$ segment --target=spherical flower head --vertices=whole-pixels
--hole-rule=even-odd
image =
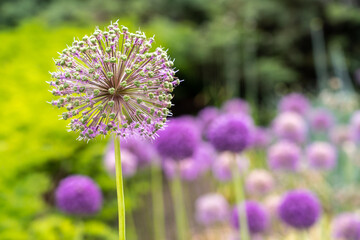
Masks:
[[[293,143],[288,141],[281,141],[273,145],[268,149],[267,158],[268,164],[270,168],[274,170],[285,171],[296,171],[298,170],[301,158],[301,151],[300,147]]]
[[[159,136],[154,143],[157,150],[160,155],[165,158],[169,158],[175,160],[180,160],[191,157],[196,150],[200,142],[200,134],[198,129],[195,125],[190,122],[186,120],[178,119],[174,119],[168,122],[168,126],[163,130],[159,132]]]
[[[269,217],[267,212],[265,208],[259,203],[255,201],[245,201],[245,206],[249,231],[251,234],[255,234],[265,232],[269,225]],[[231,223],[234,228],[238,229],[240,228],[239,219],[239,211],[243,209],[243,208],[239,206],[235,206],[232,212]]]
[[[288,225],[297,229],[307,229],[313,226],[318,220],[321,214],[321,205],[318,199],[312,192],[305,190],[294,190],[285,194],[279,206],[278,210],[279,216],[282,221]]]
[[[261,169],[254,169],[247,177],[245,183],[246,189],[249,194],[257,196],[263,196],[267,194],[274,188],[275,182],[273,177],[268,171]]]
[[[240,152],[244,150],[249,147],[252,142],[254,127],[252,119],[248,116],[243,114],[227,114],[221,116],[213,121],[208,130],[207,136],[210,143],[214,146],[216,150],[221,151],[225,151]]]
[[[350,126],[342,125],[338,125],[331,129],[330,136],[331,141],[336,145],[342,145],[347,142],[351,141],[352,137],[351,136],[351,128],[348,127]]]
[[[350,120],[350,126],[351,138],[356,142],[360,142],[360,111],[355,111],[357,112],[354,112]]]
[[[255,148],[259,149],[267,147],[270,143],[271,141],[271,136],[269,130],[264,128],[258,127],[256,127],[254,131],[253,137],[253,141],[251,145],[254,149]]]
[[[127,149],[123,149],[122,151],[121,149],[121,160],[122,172],[124,177],[130,177],[134,175],[136,173],[138,164],[137,159],[137,157],[128,150]],[[105,168],[109,174],[114,176],[116,174],[115,153],[114,148],[109,148],[105,155],[104,162]]]
[[[203,132],[207,133],[206,132],[208,128],[214,119],[215,120],[219,115],[220,117],[220,110],[215,107],[210,106],[202,109],[198,114],[198,118],[202,128]]]
[[[51,75],[54,80],[49,83],[53,88],[52,93],[59,98],[50,103],[54,106],[66,109],[61,118],[65,120],[71,119],[70,130],[80,133],[79,139],[90,140],[99,135],[106,135],[113,132],[121,137],[125,137],[135,134],[150,138],[154,137],[157,131],[163,127],[166,117],[170,114],[168,110],[171,106],[172,92],[180,81],[176,78],[173,63],[164,49],[158,48],[154,51],[150,51],[154,38],[147,38],[143,32],[130,33],[126,27],[119,28],[118,23],[116,22],[108,26],[104,32],[97,28],[94,33],[89,36],[85,36],[80,40],[75,40],[71,46],[63,50],[59,59],[55,61],[58,70]]]
[[[236,99],[231,99],[225,102],[222,107],[222,110],[227,113],[239,114],[246,114],[246,115],[250,114],[250,108],[247,102],[239,98],[234,98]]]
[[[162,164],[163,168],[165,174],[168,179],[171,179],[175,177],[175,174],[179,173],[180,174],[180,178],[186,181],[192,181],[198,178],[201,173],[201,170],[199,166],[193,158],[186,158],[180,161],[173,161],[173,159],[165,159]]]
[[[273,130],[275,134],[278,138],[287,140],[292,141],[297,143],[301,143],[305,141],[307,136],[307,126],[305,120],[298,114],[294,112],[285,112],[280,114],[276,117],[276,118],[273,123]]]
[[[192,157],[196,163],[200,171],[200,172],[204,172],[208,170],[213,164],[217,156],[216,152],[212,145],[204,142],[200,144],[199,144]]]
[[[203,225],[208,226],[212,224],[225,221],[228,217],[229,211],[229,207],[228,203],[224,197],[220,194],[215,193],[211,193],[202,196],[196,200],[195,206],[196,210],[196,214],[195,212],[197,222]]]
[[[121,139],[121,151],[126,150],[132,153],[136,158],[136,162],[137,162],[139,166],[146,166],[150,164],[153,161],[158,158],[156,150],[151,142],[138,136],[132,136],[125,139]]]
[[[360,219],[356,214],[352,213],[344,213],[339,215],[333,220],[332,227],[332,234],[335,239],[344,240],[360,240]]]
[[[315,142],[313,143],[307,147],[306,152],[306,156],[309,163],[313,168],[321,170],[330,170],[334,168],[337,162],[337,152],[334,146],[333,145],[326,142]]]
[[[308,110],[310,106],[310,102],[309,101],[304,95],[297,93],[292,93],[285,96],[280,100],[278,108],[280,112],[295,112],[301,115],[305,115]]]
[[[309,117],[309,123],[312,129],[316,131],[327,131],[332,128],[335,122],[334,117],[332,113],[326,109],[318,108],[320,109],[314,109],[311,113]]]
[[[212,167],[212,171],[215,178],[220,181],[228,181],[232,179],[232,172],[234,167],[237,167],[239,172],[242,174],[243,173],[248,169],[249,165],[249,159],[246,157],[242,155],[238,155],[238,154],[234,156],[234,153],[228,152],[221,152],[217,158],[214,162]]]
[[[101,209],[102,205],[102,195],[101,191],[96,183],[90,178],[86,176],[78,175],[74,175],[66,178],[62,180],[56,190],[55,195],[56,204],[59,209],[67,214],[84,216],[85,215],[92,215],[96,213]]]

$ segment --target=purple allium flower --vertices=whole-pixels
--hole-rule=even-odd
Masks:
[[[273,176],[267,171],[262,169],[254,169],[247,177],[245,183],[246,189],[249,194],[254,195],[262,196],[267,194],[268,193],[273,189],[275,184]]]
[[[121,142],[120,147],[121,145],[121,151],[126,150],[130,152],[135,156],[139,166],[145,166],[149,164],[157,158],[158,158],[156,150],[151,142],[142,138],[138,136],[132,136],[126,139],[122,139]]]
[[[350,126],[351,138],[356,142],[360,142],[360,110],[355,112],[354,112],[351,118],[350,122]]]
[[[221,116],[212,122],[208,130],[207,136],[210,143],[214,146],[216,150],[221,151],[225,151],[240,152],[247,148],[252,142],[254,128],[252,119],[248,116],[243,114],[227,114]]]
[[[198,114],[198,118],[203,130],[205,133],[212,122],[214,120],[220,115],[220,111],[215,107],[210,106],[202,109]]]
[[[254,129],[253,141],[251,146],[255,148],[264,148],[266,147],[270,144],[271,140],[271,136],[269,130],[264,128],[258,127]]]
[[[268,149],[267,158],[268,164],[270,168],[274,170],[289,171],[297,171],[298,168],[300,163],[301,155],[301,149],[295,144],[291,142],[287,141],[281,141],[273,145]]]
[[[192,181],[196,179],[201,173],[199,165],[196,162],[193,158],[186,158],[179,161],[173,161],[169,159],[165,159],[163,162],[163,169],[167,178],[171,179],[175,176],[176,172],[178,172],[180,176],[181,179],[188,181]]]
[[[122,151],[121,149],[121,158],[122,172],[124,177],[129,177],[133,176],[136,172],[138,163],[137,161],[137,157],[128,150],[127,149],[123,149]],[[114,175],[116,174],[115,153],[114,148],[110,148],[107,152],[104,159],[104,163],[105,167],[109,174]]]
[[[341,145],[349,141],[351,141],[351,132],[349,127],[345,125],[337,125],[339,126],[335,126],[332,130],[331,128],[330,137],[332,142],[336,145]]]
[[[163,158],[167,159],[180,160],[191,157],[194,153],[200,143],[200,134],[198,128],[188,120],[180,119],[173,119],[169,121],[169,122],[167,127],[159,132],[159,136],[154,143],[156,148],[158,152]]]
[[[255,201],[246,201],[245,204],[247,219],[249,230],[251,234],[255,234],[264,232],[267,228],[269,224],[269,217],[267,212],[265,208],[259,203]],[[232,212],[231,223],[234,228],[238,229],[240,228],[239,219],[239,212],[240,206],[235,206]]]
[[[332,113],[326,109],[320,108],[316,109],[314,109],[310,114],[309,118],[309,122],[312,129],[316,131],[327,131],[332,127],[333,127],[335,121]]]
[[[250,109],[248,104],[245,100],[238,98],[234,98],[236,99],[231,99],[225,102],[222,107],[222,110],[227,113],[239,114],[244,114],[248,115],[250,113]]]
[[[217,156],[217,154],[215,150],[211,144],[205,143],[201,143],[197,148],[192,157],[197,164],[200,171],[200,172],[204,172],[208,170],[213,164]]]
[[[332,230],[333,236],[335,239],[348,240],[360,240],[360,219],[356,214],[352,213],[345,213],[338,215],[333,221],[332,226]]]
[[[51,102],[52,106],[65,107],[66,111],[62,115],[62,120],[71,119],[70,130],[80,132],[79,139],[89,140],[99,135],[106,135],[113,132],[123,137],[134,134],[149,137],[153,137],[157,130],[161,129],[168,115],[172,97],[171,93],[176,85],[180,82],[175,76],[175,71],[166,51],[160,48],[152,52],[150,51],[154,38],[147,39],[143,32],[130,33],[126,27],[119,28],[118,23],[116,22],[108,26],[108,30],[104,31],[97,29],[89,36],[85,36],[80,40],[75,40],[71,46],[62,51],[60,58],[55,62],[58,70],[52,74],[54,80],[49,83],[54,87],[52,94],[60,98]]]
[[[56,204],[59,209],[64,212],[69,214],[76,215],[91,215],[97,213],[101,209],[102,205],[102,195],[101,191],[96,183],[90,178],[86,176],[78,175],[72,175],[62,180],[56,190],[55,195]]]
[[[321,205],[318,199],[312,192],[305,190],[294,190],[285,194],[279,206],[278,210],[279,216],[282,221],[288,225],[293,227],[297,229],[307,229],[314,225],[318,220],[321,214]]]
[[[310,106],[309,100],[303,95],[298,93],[292,93],[285,96],[280,100],[279,105],[278,107],[280,112],[286,112],[290,111],[291,112],[295,112],[301,115],[307,114],[306,113]]]
[[[219,155],[215,161],[214,161],[212,169],[215,178],[221,181],[228,181],[232,179],[232,170],[234,166],[237,166],[239,171],[243,173],[248,169],[249,165],[249,159],[244,156],[236,154],[234,157],[234,153],[228,152],[224,152],[220,154]]]
[[[285,112],[280,114],[279,114],[274,121],[273,126],[273,130],[276,136],[280,138],[298,143],[300,143],[304,142],[307,136],[307,126],[305,120],[298,114],[294,112]]]
[[[337,152],[334,146],[326,142],[315,142],[313,143],[307,147],[306,152],[307,159],[312,167],[316,169],[323,170],[330,170],[334,168],[337,162]]]
[[[203,196],[197,199],[195,204],[196,210],[196,218],[197,222],[201,224],[206,226],[219,222],[225,221],[228,217],[229,211],[229,207],[228,203],[225,198],[221,195],[216,193],[211,193]]]

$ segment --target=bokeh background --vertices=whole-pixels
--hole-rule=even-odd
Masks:
[[[280,96],[293,91],[302,92],[314,100],[329,90],[341,92],[342,98],[351,100],[351,109],[356,109],[360,62],[360,2],[353,0],[266,0],[101,0],[1,0],[0,5],[0,127],[0,239],[74,239],[79,229],[78,219],[69,217],[54,209],[54,189],[63,177],[76,173],[92,176],[101,187],[107,201],[99,215],[85,220],[86,239],[116,239],[116,216],[115,181],[105,172],[102,161],[108,141],[99,139],[87,143],[76,141],[76,134],[66,132],[66,122],[58,120],[61,112],[47,103],[52,97],[47,83],[50,79],[49,72],[55,70],[54,58],[77,37],[92,33],[95,26],[104,27],[111,21],[119,20],[119,24],[127,26],[132,32],[140,29],[150,36],[155,35],[156,45],[168,48],[171,56],[176,59],[175,66],[179,69],[178,77],[185,80],[175,91],[173,112],[175,116],[186,114],[195,114],[206,105],[220,106],[224,101],[234,97],[244,98],[250,103],[255,121],[263,125],[269,123],[276,112],[276,103]],[[151,222],[148,172],[142,172],[126,182],[127,208],[134,212],[134,222],[139,236],[150,236]]]

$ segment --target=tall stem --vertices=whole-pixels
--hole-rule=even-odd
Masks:
[[[162,173],[160,168],[156,163],[152,163],[152,167],[151,171],[152,177],[152,191],[153,211],[153,215],[154,239],[157,240],[165,240],[165,226],[164,211],[164,207],[163,190]]]
[[[120,141],[119,137],[114,134],[114,144],[115,152],[116,172],[116,185],[117,191],[118,211],[119,232],[119,240],[124,240],[126,239],[125,228],[125,204],[124,197],[123,180],[122,173],[121,158],[120,145]]]
[[[234,152],[233,157],[234,161],[234,165],[232,169],[233,180],[233,184],[235,193],[236,201],[239,205],[238,207],[239,213],[238,215],[239,217],[238,221],[240,226],[239,231],[239,236],[241,240],[250,240],[247,219],[246,211],[245,198],[245,194],[243,184],[243,182],[241,178],[238,166],[236,160],[236,155]]]

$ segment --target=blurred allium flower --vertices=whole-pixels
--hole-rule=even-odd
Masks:
[[[339,126],[335,126],[332,130],[331,128],[330,137],[332,142],[337,145],[341,145],[349,141],[351,141],[351,136],[350,129],[348,126],[344,125],[337,125]]]
[[[325,131],[329,130],[333,126],[335,122],[334,117],[332,113],[326,109],[320,108],[316,109],[315,109],[310,113],[309,120],[309,121],[311,128],[312,129],[316,131]]]
[[[202,109],[198,114],[198,118],[200,123],[202,127],[203,132],[207,133],[206,132],[207,129],[213,120],[217,118],[220,114],[220,111],[215,107],[210,106]]]
[[[234,98],[236,99],[231,99],[227,101],[223,104],[222,109],[224,112],[229,113],[237,114],[239,113],[244,114],[248,114],[250,113],[250,109],[248,104],[245,100],[238,98]]]
[[[271,141],[271,136],[269,130],[264,128],[258,127],[254,130],[252,145],[251,146],[255,148],[263,148],[267,147],[270,143]]]
[[[123,149],[122,151],[121,149],[121,160],[122,172],[124,177],[129,177],[133,176],[136,172],[138,163],[137,161],[137,157],[128,150],[127,149]],[[115,153],[114,148],[109,148],[105,155],[104,162],[105,167],[109,174],[114,175],[116,174]]]
[[[280,219],[285,223],[297,229],[305,229],[309,228],[315,224],[318,220],[321,214],[321,205],[318,199],[314,194],[309,191],[305,190],[293,190],[284,195],[278,210]]]
[[[295,144],[288,141],[281,141],[273,145],[268,149],[267,158],[268,164],[270,168],[274,170],[289,171],[297,171],[300,163],[301,157],[301,149]]]
[[[229,211],[229,207],[228,203],[224,197],[220,194],[215,193],[211,193],[202,196],[196,200],[195,206],[196,208],[196,219],[198,223],[202,224],[207,226],[215,223],[225,221],[228,217]]]
[[[360,110],[355,112],[354,112],[351,118],[350,122],[350,126],[351,138],[356,142],[360,142]]]
[[[196,179],[200,175],[201,171],[200,172],[200,167],[196,161],[192,158],[186,158],[179,161],[173,161],[169,159],[165,159],[162,164],[163,164],[163,169],[167,178],[171,179],[176,176],[174,175],[178,172],[180,176],[181,179],[188,181],[192,181]]]
[[[200,171],[203,172],[207,171],[213,164],[217,156],[217,155],[213,146],[207,143],[201,143],[197,148],[192,157],[197,164]]]
[[[242,114],[226,114],[219,117],[213,121],[208,130],[207,136],[211,144],[219,151],[225,151],[240,152],[247,148],[252,142],[254,127],[252,119],[248,115]]]
[[[237,166],[240,172],[243,173],[247,170],[249,166],[249,162],[248,158],[242,155],[236,155],[234,160],[234,154],[230,152],[224,152],[219,154],[216,160],[214,161],[212,169],[215,178],[221,181],[228,181],[232,179],[232,167]]]
[[[315,142],[313,143],[307,147],[306,152],[307,159],[312,167],[316,169],[323,170],[330,170],[335,167],[335,166],[337,162],[337,152],[334,146],[326,142]]]
[[[275,184],[273,176],[267,171],[262,169],[254,169],[247,177],[245,183],[246,189],[249,194],[254,195],[262,196],[268,193],[273,189]]]
[[[306,113],[310,106],[310,102],[309,101],[304,95],[297,93],[292,93],[285,96],[280,100],[279,105],[278,107],[280,112],[286,112],[290,111],[291,112],[295,112],[301,115],[303,115]]]
[[[360,219],[356,214],[352,213],[344,213],[342,214],[337,216],[333,221],[332,226],[332,230],[333,236],[335,239],[348,240],[360,240]]]
[[[128,138],[121,140],[121,151],[126,150],[132,153],[136,158],[136,160],[139,166],[145,166],[149,164],[157,158],[158,158],[156,150],[151,142],[142,138],[138,136],[132,136]]]
[[[86,176],[78,175],[74,175],[66,178],[62,180],[56,190],[55,195],[56,205],[60,210],[69,214],[76,215],[90,215],[94,214],[100,210],[102,206],[102,195],[101,191],[96,183],[90,178]]]
[[[269,217],[267,212],[265,208],[259,203],[255,201],[246,201],[245,204],[247,219],[247,221],[250,233],[253,234],[261,233],[265,231],[269,225]],[[232,212],[231,223],[234,228],[238,229],[240,228],[239,219],[239,209],[243,209],[238,207],[240,206],[235,206]]]
[[[71,119],[70,130],[80,132],[80,139],[90,140],[99,135],[106,135],[113,132],[123,137],[136,133],[143,136],[153,137],[157,130],[162,128],[171,107],[172,92],[174,88],[180,81],[174,76],[173,61],[169,60],[168,53],[159,47],[154,52],[150,51],[154,38],[147,39],[143,32],[130,33],[126,27],[119,29],[118,22],[109,25],[107,31],[96,30],[91,36],[83,36],[82,40],[75,40],[71,46],[63,50],[59,59],[55,62],[58,70],[51,75],[55,79],[49,83],[54,87],[52,94],[60,97],[50,103],[60,108],[65,106],[66,110],[62,115],[63,120]]]
[[[159,136],[154,143],[156,148],[158,152],[163,158],[167,159],[180,160],[191,157],[197,148],[200,143],[200,133],[196,125],[185,119],[173,119],[169,121],[167,128],[159,132]]]
[[[307,126],[305,120],[298,114],[294,112],[284,112],[286,113],[282,113],[277,116],[273,123],[273,130],[276,136],[280,138],[280,139],[284,139],[298,143],[301,143],[305,141],[307,136]]]

